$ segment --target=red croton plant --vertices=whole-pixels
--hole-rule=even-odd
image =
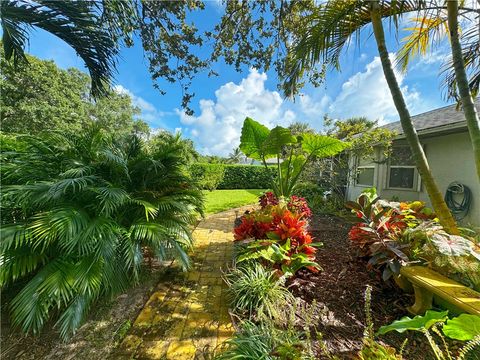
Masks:
[[[421,223],[428,220],[432,220],[436,217],[429,208],[425,207],[424,203],[418,201],[410,203],[395,203],[382,200],[378,197],[371,198],[368,194],[361,194],[357,202],[348,201],[345,206],[353,211],[355,224],[351,228],[348,235],[352,244],[358,247],[362,256],[369,258],[368,265],[370,269],[380,271],[384,280],[388,280],[393,274],[398,274],[401,266],[409,262],[409,256],[412,248],[410,243],[403,242],[402,236],[406,229],[416,227]]]
[[[304,267],[314,271],[318,271],[318,265],[314,262],[316,249],[312,237],[308,231],[308,219],[312,214],[303,198],[293,197],[286,205],[279,204],[277,200],[272,193],[267,193],[260,199],[261,209],[250,212],[242,216],[240,224],[234,228],[234,237],[236,241],[246,240],[247,246],[246,252],[250,253],[249,258],[262,258],[267,260],[280,270],[289,267],[289,272],[294,273],[300,268]],[[255,252],[254,256],[250,255]]]

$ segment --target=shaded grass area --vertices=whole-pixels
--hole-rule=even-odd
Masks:
[[[233,208],[255,203],[258,201],[258,196],[267,190],[263,189],[239,189],[237,190],[224,190],[204,191],[205,199],[205,214],[211,214],[221,212]]]

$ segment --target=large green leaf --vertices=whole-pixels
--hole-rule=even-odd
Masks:
[[[461,314],[460,316],[447,321],[447,324],[443,326],[443,332],[447,337],[458,340],[466,341],[471,340],[476,337],[480,335],[480,316],[468,314]]]
[[[332,137],[314,134],[307,133],[302,135],[303,140],[302,143],[302,149],[308,154],[313,156],[322,158],[336,155],[337,154],[347,148],[348,144],[337,139]]]
[[[248,157],[258,160],[262,160],[262,147],[265,141],[268,137],[271,131],[266,127],[258,122],[248,117],[244,121],[240,141],[240,150]]]
[[[426,315],[416,315],[413,319],[407,316],[395,321],[388,325],[382,327],[378,330],[378,334],[382,335],[394,330],[400,333],[402,333],[408,330],[415,330],[428,329],[435,324],[439,322],[443,322],[447,320],[448,311],[439,312],[430,310],[427,310]]]
[[[271,130],[267,138],[264,142],[261,149],[263,154],[267,158],[271,157],[276,156],[281,152],[284,146],[292,144],[297,142],[297,137],[293,136],[291,132],[288,128],[284,128],[279,125]]]

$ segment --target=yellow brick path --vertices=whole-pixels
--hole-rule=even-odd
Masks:
[[[112,359],[171,359],[206,359],[209,353],[233,334],[233,330],[228,312],[228,301],[226,297],[226,287],[222,279],[222,272],[231,262],[233,250],[233,239],[232,230],[236,212],[241,215],[248,206],[209,216],[197,226],[194,232],[195,250],[192,255],[192,269],[183,275],[179,273],[170,274],[171,277],[160,283],[138,316],[128,334],[113,355]]]

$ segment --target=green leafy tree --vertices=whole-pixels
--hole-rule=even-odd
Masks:
[[[196,212],[202,212],[202,194],[193,187],[185,169],[186,162],[176,142],[162,143],[152,149],[146,147],[137,136],[118,138],[96,126],[82,132],[49,132],[39,136],[10,136],[6,141],[18,150],[3,152],[1,158],[2,183],[1,196],[2,216],[0,254],[2,265],[0,269],[0,285],[3,291],[16,283],[17,292],[10,304],[12,322],[26,332],[38,333],[51,317],[55,317],[62,337],[67,337],[75,331],[99,297],[118,293],[137,280],[146,249],[161,260],[176,259],[186,269],[189,265],[187,251],[192,246],[191,226],[196,220]]]
[[[315,130],[311,128],[310,124],[303,122],[295,122],[288,126],[288,128],[292,133],[294,135],[300,135],[306,133],[315,133]]]
[[[14,65],[2,58],[0,62],[0,69],[2,73],[0,80],[0,118],[2,131],[27,134],[35,134],[45,130],[69,130],[80,131],[93,122],[97,123],[101,128],[120,134],[135,132],[141,136],[149,133],[148,125],[139,119],[140,110],[132,104],[132,100],[128,95],[109,90],[106,96],[100,97],[94,100],[89,96],[90,88],[88,75],[74,68],[64,70],[57,67],[53,61],[45,61],[25,54],[29,62],[29,66],[14,69]]]
[[[188,91],[193,75],[207,68],[208,62],[198,56],[198,49],[203,45],[204,39],[194,24],[187,20],[187,14],[204,9],[204,3],[196,0],[176,1],[144,0],[55,1],[37,0],[33,1],[15,0],[6,0],[1,2],[0,12],[3,35],[3,46],[7,61],[12,59],[18,68],[27,66],[24,49],[29,40],[31,28],[40,28],[60,38],[73,48],[82,59],[90,74],[92,95],[96,98],[107,93],[112,79],[116,71],[116,60],[121,45],[132,46],[136,38],[143,46],[154,85],[163,94],[161,81],[180,84],[184,93],[182,105],[191,113],[187,106],[189,101],[193,95]]]
[[[242,129],[240,144],[240,148],[245,155],[253,159],[261,161],[266,168],[268,168],[267,159],[276,158],[277,176],[272,182],[272,186],[277,197],[282,198],[291,196],[303,171],[308,163],[314,159],[329,157],[337,154],[346,148],[347,144],[339,140],[332,137],[306,133],[298,136],[294,136],[289,129],[278,126],[270,130],[266,127],[252,119],[247,117],[244,122]],[[295,146],[297,143],[300,147],[301,151]],[[283,154],[287,148],[287,154]]]

